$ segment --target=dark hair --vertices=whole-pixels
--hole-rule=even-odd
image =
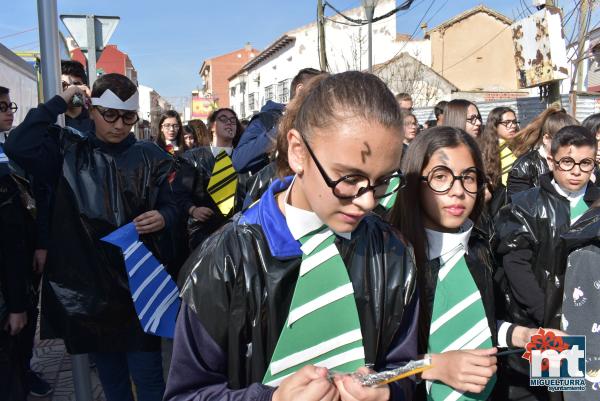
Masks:
[[[454,99],[447,104],[443,114],[444,118],[443,125],[446,126],[457,128],[462,130],[466,130],[466,122],[468,111],[469,106],[473,106],[477,109],[477,113],[480,115],[478,107],[473,103],[467,100],[463,99]]]
[[[0,96],[4,96],[9,94],[9,88],[1,86],[0,87]]]
[[[434,114],[436,118],[436,120],[439,119],[439,116],[444,114],[446,108],[448,103],[447,101],[441,101],[437,103],[434,108]]]
[[[87,85],[88,81],[87,75],[84,67],[81,63],[75,60],[61,60],[61,75],[67,75],[74,76],[82,79],[83,83]]]
[[[403,93],[397,93],[399,94],[395,95],[395,99],[399,102],[403,100],[408,100],[412,101],[413,100],[410,94],[402,92]]]
[[[123,75],[115,73],[109,73],[101,76],[95,81],[91,93],[91,97],[101,97],[104,92],[109,89],[123,101],[127,101],[137,90],[136,86],[130,79]]]
[[[198,119],[194,119],[189,121],[188,125],[192,127],[195,131],[198,143],[198,146],[209,146],[212,142],[212,135],[203,121]]]
[[[236,147],[240,139],[243,132],[243,129],[240,122],[238,117],[235,111],[230,108],[219,108],[211,113],[208,118],[208,122],[207,127],[212,137],[212,130],[214,126],[219,115],[224,111],[228,111],[232,113],[236,119],[236,132],[231,146]]]
[[[158,133],[157,137],[156,142],[160,147],[166,150],[167,146],[165,137],[161,129],[164,121],[168,118],[175,118],[179,127],[177,131],[176,141],[180,152],[185,151],[185,143],[183,137],[183,129],[181,120],[180,116],[178,112],[174,110],[168,110],[161,115],[158,126]]]
[[[593,148],[596,152],[597,148],[597,141],[595,137],[595,133],[593,133],[588,129],[582,126],[576,125],[572,125],[570,126],[566,126],[560,129],[554,136],[551,143],[551,155],[554,157],[561,147],[569,146],[580,147],[588,146]]]
[[[355,71],[349,71],[331,75],[324,73],[312,79],[299,95],[288,104],[286,112],[280,119],[277,138],[277,170],[280,177],[292,174],[288,163],[287,152],[288,146],[287,135],[290,130],[297,129],[309,143],[313,134],[313,129],[323,129],[333,126],[340,121],[352,117],[375,122],[386,128],[394,129],[401,137],[403,130],[403,122],[399,106],[392,93],[381,79],[372,74]]]
[[[427,128],[431,128],[437,126],[437,120],[433,119],[429,120],[426,120],[423,125],[427,125]]]
[[[317,69],[311,68],[302,68],[296,75],[292,80],[291,84],[290,93],[290,100],[294,98],[296,95],[297,86],[301,84],[304,85],[312,78],[323,73]]]
[[[477,139],[478,144],[481,151],[487,180],[491,187],[492,192],[502,185],[502,168],[500,155],[501,151],[497,129],[499,124],[502,120],[502,116],[506,113],[511,113],[516,114],[510,107],[495,107],[488,115],[486,124],[481,134]],[[503,146],[509,146],[506,142]]]
[[[420,198],[422,182],[421,177],[425,168],[433,155],[437,150],[447,148],[454,148],[464,145],[468,148],[478,170],[482,171],[483,165],[479,149],[475,140],[463,130],[446,126],[439,126],[424,131],[411,142],[410,151],[403,155],[402,170],[406,179],[406,187],[399,192],[396,203],[392,209],[390,223],[399,229],[406,240],[413,245],[414,249],[417,267],[417,282],[419,287],[421,299],[427,299],[433,294],[428,294],[428,288],[427,284],[431,279],[431,273],[427,268],[427,239],[424,226],[422,202]],[[422,346],[426,346],[428,335],[427,329],[431,318],[424,307],[420,310],[419,337]],[[480,190],[477,195],[474,208],[469,217],[473,222],[477,221],[484,205],[484,191]]]
[[[199,146],[199,140],[196,131],[193,127],[188,124],[183,126],[183,132],[182,134],[184,151],[194,148]],[[184,137],[185,137],[186,134],[191,134],[194,140],[194,144],[192,147],[188,147]]]
[[[596,113],[589,116],[582,122],[582,126],[588,129],[592,134],[596,135],[600,130],[600,113]]]
[[[566,113],[566,111],[558,106],[553,105],[542,112],[525,127],[520,130],[511,142],[511,148],[515,156],[519,157],[528,152],[539,147],[543,142],[544,135],[548,135],[551,139],[562,127],[570,125],[579,125],[579,122],[573,117]]]

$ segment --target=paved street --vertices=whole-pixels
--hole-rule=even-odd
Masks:
[[[75,400],[71,368],[71,363],[70,356],[67,354],[62,340],[39,340],[39,336],[36,336],[36,345],[34,349],[34,356],[32,362],[32,366],[35,371],[42,373],[43,377],[55,390],[50,396],[43,398],[29,396],[29,401],[68,401]],[[95,369],[91,369],[92,391],[94,401],[105,401],[104,395]]]

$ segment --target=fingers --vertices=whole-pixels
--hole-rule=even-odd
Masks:
[[[134,219],[136,229],[139,234],[146,234],[154,232],[161,230],[165,226],[165,222],[163,217],[158,211],[154,210],[142,214]]]
[[[155,215],[156,211],[152,210],[153,211],[150,211],[143,213],[135,218],[134,218],[133,222],[136,223],[138,223],[146,219],[150,218]]]
[[[309,382],[302,393],[302,397],[307,400],[335,400],[335,394],[337,394],[337,390],[335,386],[332,385],[326,377],[320,377]]]
[[[328,392],[324,395],[321,401],[335,401],[339,399],[340,395],[338,390],[336,386],[329,384],[329,388]]]

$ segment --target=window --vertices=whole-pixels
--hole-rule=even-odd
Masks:
[[[245,104],[243,101],[240,103],[239,114],[241,118],[245,118],[246,114],[245,108]]]
[[[248,96],[248,100],[249,110],[252,111],[256,110],[256,102],[255,95],[254,93],[250,93]]]
[[[274,86],[272,85],[268,85],[270,86],[265,87],[265,101],[274,100],[275,95],[274,92]]]
[[[277,87],[278,99],[279,103],[287,103],[289,100],[289,91],[290,81],[291,80],[287,79],[279,82]]]
[[[245,93],[246,89],[246,82],[241,82],[240,85],[240,91],[241,93]]]
[[[230,95],[231,97],[235,97],[236,95],[236,87],[234,86],[230,88]]]

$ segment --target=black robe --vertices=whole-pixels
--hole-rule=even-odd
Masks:
[[[208,193],[207,189],[215,163],[215,157],[212,152],[210,147],[200,147],[189,150],[181,156],[190,163],[195,169],[196,176],[188,180],[186,186],[192,195],[192,201],[193,205],[207,207],[215,213],[206,221],[202,222],[190,218],[188,222],[188,231],[190,239],[190,248],[193,249],[203,242],[207,237],[226,223],[229,218],[242,209],[243,203],[245,196],[245,183],[249,175],[247,174],[238,174],[238,183],[235,198],[235,204],[231,211],[226,215],[223,214]]]
[[[512,168],[509,173],[507,180],[507,195],[509,201],[516,194],[531,188],[540,186],[540,176],[549,172],[549,167],[546,159],[541,156],[537,149],[534,149],[519,157],[514,163]]]
[[[8,139],[5,148],[7,155],[36,178],[56,185],[50,240],[42,290],[41,338],[63,338],[69,353],[144,351],[157,351],[160,346],[160,338],[143,333],[133,305],[121,249],[99,240],[146,211],[158,209],[165,219],[166,228],[157,233],[141,237],[159,261],[168,266],[173,257],[169,229],[179,217],[175,202],[171,198],[169,180],[174,174],[174,160],[156,145],[148,142],[138,142],[132,134],[118,144],[108,144],[101,141],[91,132],[84,135],[70,128],[62,128],[52,124],[58,114],[67,108],[61,97],[56,97],[29,112],[24,122],[14,130]]]
[[[517,194],[512,199],[512,203],[502,208],[496,219],[496,224],[498,243],[497,252],[503,257],[503,267],[499,269],[498,280],[503,289],[508,303],[505,319],[528,327],[542,327],[559,328],[566,261],[566,256],[560,237],[570,229],[570,204],[568,200],[557,193],[551,182],[553,175],[547,174],[540,177],[540,186]],[[589,206],[600,197],[600,188],[589,183],[583,199]]]

